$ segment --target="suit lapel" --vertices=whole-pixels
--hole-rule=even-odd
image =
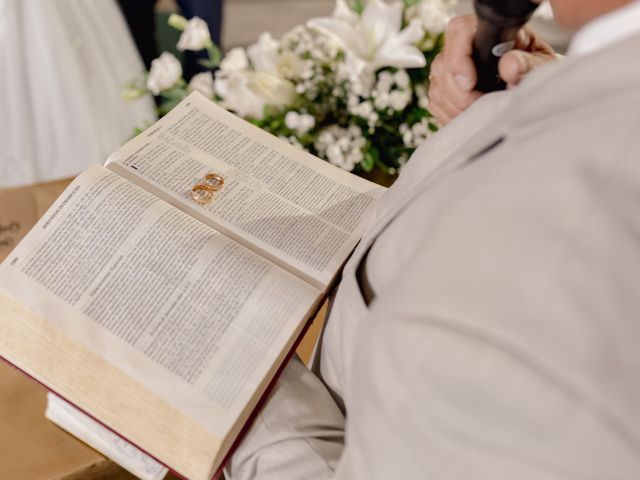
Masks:
[[[446,178],[501,144],[505,137],[505,130],[502,125],[495,125],[488,129],[484,129],[470,140],[461,145],[459,149],[426,176],[418,181],[399,198],[397,198],[393,205],[378,218],[375,224],[363,238],[356,252],[354,252],[355,264],[359,263],[360,259],[378,237],[401,211],[418,196],[427,192]]]

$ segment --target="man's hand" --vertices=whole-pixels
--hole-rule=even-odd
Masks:
[[[476,15],[466,15],[454,18],[450,21],[446,31],[444,49],[433,61],[431,68],[429,91],[429,110],[443,126],[471,105],[482,93],[474,90],[477,80],[476,70],[472,58],[473,39],[477,26]],[[555,51],[528,28],[524,28],[519,31],[514,49],[503,56],[499,63],[499,73],[509,88],[516,86],[526,74],[538,66],[556,58]]]

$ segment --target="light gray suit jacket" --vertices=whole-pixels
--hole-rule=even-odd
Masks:
[[[514,90],[486,96],[420,148],[379,205],[369,229],[347,266],[322,339],[317,377],[297,362],[291,362],[256,424],[234,456],[229,469],[230,479],[436,479],[441,480],[640,479],[640,61],[640,35],[596,53],[540,68]],[[354,274],[368,247],[372,246],[366,265],[376,298],[369,306],[365,305]]]

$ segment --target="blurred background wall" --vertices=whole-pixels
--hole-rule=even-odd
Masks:
[[[264,31],[270,31],[276,38],[296,25],[303,23],[311,17],[329,15],[334,8],[335,0],[225,0],[223,8],[224,16],[222,35],[222,44],[225,50],[237,46],[245,46],[255,41],[260,33]],[[558,51],[563,52],[570,38],[570,32],[560,28],[551,22],[546,22],[536,18],[533,22],[533,27],[543,35]],[[177,11],[176,0],[159,0],[157,9],[162,12],[170,12]],[[472,11],[472,0],[458,0],[457,13],[467,13]]]

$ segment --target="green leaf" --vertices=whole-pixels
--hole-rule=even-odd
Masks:
[[[352,0],[350,5],[353,10],[359,15],[361,15],[365,7],[365,2],[362,0]]]
[[[377,159],[379,156],[377,151],[373,146],[371,148],[365,151],[363,160],[360,163],[361,168],[366,172],[371,172],[374,168],[376,164]]]
[[[211,64],[214,65],[211,68],[217,67],[220,63],[222,59],[222,53],[219,47],[212,42],[209,42],[207,46],[207,50]]]
[[[196,62],[200,65],[208,69],[212,69],[217,67],[219,64],[212,61],[208,59],[200,59]]]
[[[183,85],[179,85],[160,92],[160,97],[170,100],[176,100],[178,102],[185,98],[188,94],[185,87]]]

